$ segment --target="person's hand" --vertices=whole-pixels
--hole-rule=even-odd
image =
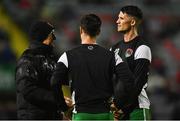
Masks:
[[[67,110],[66,112],[62,112],[63,118],[63,120],[66,120],[71,121],[71,116]]]
[[[114,104],[113,102],[110,107],[112,112],[113,112],[114,117],[114,121],[115,119],[116,121],[122,118],[124,115],[122,110],[117,108]]]
[[[64,96],[65,101],[68,107],[71,108],[73,107],[73,103],[71,98]]]
[[[113,102],[110,106],[110,110],[113,112],[117,110],[118,110],[114,104]]]
[[[122,118],[124,115],[121,109],[119,110],[117,110],[113,112],[114,117],[114,121],[115,119],[116,121]]]
[[[64,96],[65,101],[67,105],[69,108],[68,110],[63,113],[63,119],[66,120],[71,120],[72,116],[72,110],[74,105],[71,98]]]

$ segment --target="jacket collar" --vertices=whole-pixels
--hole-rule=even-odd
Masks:
[[[36,50],[37,53],[51,53],[53,49],[53,46],[49,45],[46,45],[41,42],[36,41],[32,41],[29,46],[29,49]]]

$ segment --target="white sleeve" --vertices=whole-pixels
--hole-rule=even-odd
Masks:
[[[66,52],[64,52],[59,59],[58,62],[62,62],[68,69],[68,63],[67,56]]]
[[[146,45],[142,45],[138,47],[134,55],[134,58],[135,60],[140,59],[148,59],[151,63],[152,57],[150,48]]]

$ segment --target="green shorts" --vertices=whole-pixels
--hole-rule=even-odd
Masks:
[[[111,113],[100,113],[96,114],[86,113],[75,113],[77,114],[74,113],[72,117],[72,120],[113,120],[113,114]]]
[[[151,116],[150,109],[140,108],[136,108],[138,109],[134,109],[130,114],[120,115],[119,120],[145,120],[143,121],[147,120],[151,120]]]
[[[151,116],[150,109],[140,108],[138,109],[133,110],[133,112],[131,112],[129,116],[129,120],[151,120]]]

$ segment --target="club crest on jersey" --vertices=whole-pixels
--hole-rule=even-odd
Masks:
[[[130,48],[128,48],[125,53],[125,57],[129,57],[133,54],[133,50]]]

